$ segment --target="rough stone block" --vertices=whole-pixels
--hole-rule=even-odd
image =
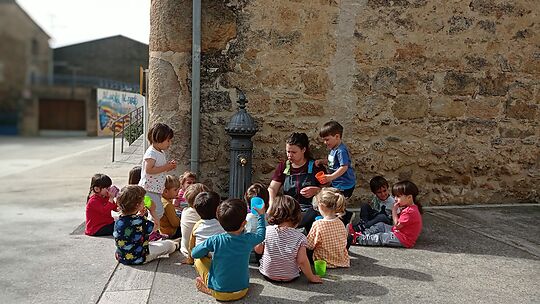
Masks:
[[[466,109],[466,104],[463,100],[459,99],[455,99],[445,96],[437,96],[439,97],[434,97],[431,103],[430,108],[430,114],[433,116],[437,116],[451,118],[455,118],[464,116]]]
[[[183,103],[183,104],[179,106],[190,107],[190,104],[188,100],[188,92],[181,92],[181,87],[174,69],[171,63],[160,58],[150,57],[149,93],[150,97],[149,102],[150,111],[151,113],[157,110],[157,108],[162,108],[159,110],[175,111],[179,105],[179,101]]]
[[[306,72],[301,75],[302,82],[305,88],[304,93],[311,96],[320,96],[325,95],[328,90],[330,83],[328,75],[324,70],[323,73],[316,71],[312,70]]]
[[[150,51],[162,51],[191,52],[192,18],[192,2],[183,0],[179,1],[165,0],[167,1],[152,1],[151,13],[150,20],[151,20],[150,47]],[[201,15],[204,16],[201,20],[201,50],[204,52],[210,50],[222,50],[226,48],[227,43],[237,35],[236,22],[236,18],[234,12],[221,1],[202,1]]]
[[[454,71],[450,71],[445,74],[444,80],[444,93],[450,95],[472,95],[475,91],[477,86],[476,81],[473,77],[467,74]]]
[[[324,112],[324,108],[322,104],[312,102],[304,102],[297,101],[295,104],[297,109],[295,113],[299,116],[321,116]]]
[[[427,98],[421,96],[415,95],[400,95],[396,98],[392,108],[393,116],[402,120],[407,120],[412,119],[421,118],[425,117],[428,111],[428,102]]]
[[[228,91],[220,91],[206,90],[202,90],[200,95],[201,99],[201,112],[206,113],[219,112],[227,110],[231,110],[232,103]]]
[[[479,94],[487,96],[505,96],[508,91],[508,84],[507,77],[503,74],[501,74],[496,77],[493,77],[489,75],[485,78],[478,80],[480,87]]]
[[[538,111],[538,105],[530,104],[528,104],[522,101],[514,101],[516,102],[511,102],[508,106],[506,116],[510,118],[520,119],[533,120],[535,119],[537,111]]]
[[[394,59],[397,61],[419,61],[417,60],[423,61],[425,60],[424,49],[424,47],[418,44],[414,43],[407,43],[404,48],[397,48],[395,52]]]
[[[473,23],[474,20],[472,18],[468,18],[463,16],[452,16],[448,21],[449,26],[448,33],[451,35],[464,31],[470,28]]]
[[[397,73],[395,69],[388,67],[383,67],[378,69],[377,73],[373,79],[372,85],[372,89],[377,92],[395,94],[396,88],[395,90],[395,85],[397,81]]]

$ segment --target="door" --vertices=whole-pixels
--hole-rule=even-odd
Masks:
[[[39,130],[56,130],[81,131],[86,131],[86,121],[85,104],[84,100],[67,100],[45,99],[41,99],[39,102]]]

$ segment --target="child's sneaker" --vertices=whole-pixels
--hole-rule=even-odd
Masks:
[[[347,230],[350,237],[351,238],[349,238],[352,244],[356,244],[357,242],[357,238],[362,235],[362,231],[358,229],[358,232],[354,225],[350,224],[347,225]]]

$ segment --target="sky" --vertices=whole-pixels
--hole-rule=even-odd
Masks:
[[[52,48],[60,47],[87,41],[111,36],[120,35],[148,44],[149,38],[149,32],[150,0],[30,0],[15,0],[51,38],[50,43]]]

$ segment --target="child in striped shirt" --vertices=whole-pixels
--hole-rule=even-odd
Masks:
[[[347,249],[347,240],[348,234],[346,229],[337,215],[343,213],[345,209],[345,199],[338,189],[337,188],[323,188],[314,198],[314,208],[318,210],[324,218],[316,221],[315,221],[307,237],[308,243],[308,249],[313,250],[313,260],[325,260],[328,268],[345,267],[350,267],[350,261]]]
[[[274,197],[273,203],[268,211],[268,222],[270,226],[266,226],[266,236],[265,241],[254,248],[256,252],[263,255],[260,261],[260,272],[268,281],[289,282],[298,278],[300,274],[300,270],[304,273],[309,281],[313,283],[322,283],[321,278],[313,274],[306,252],[307,241],[305,236],[296,228],[301,219],[301,209],[299,203],[293,198],[287,195]]]

